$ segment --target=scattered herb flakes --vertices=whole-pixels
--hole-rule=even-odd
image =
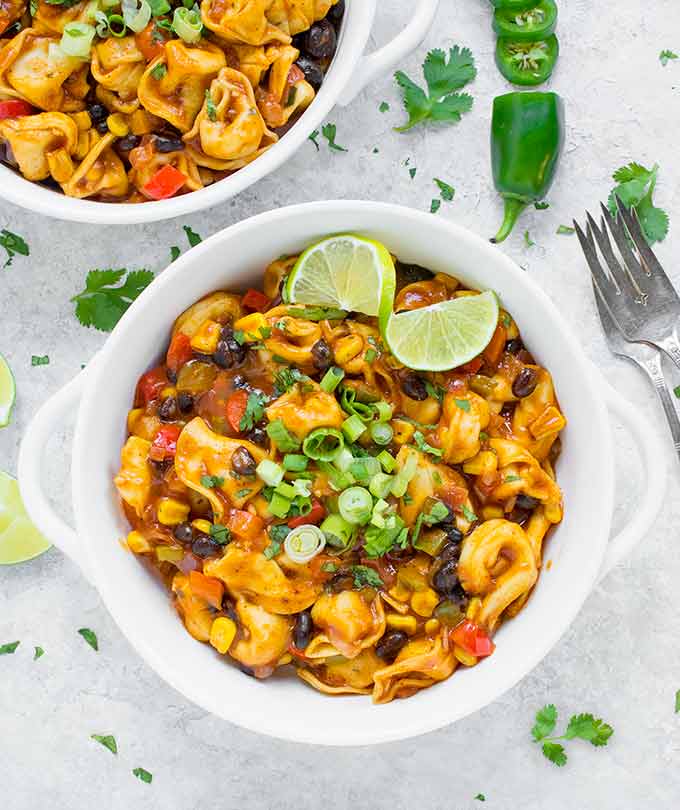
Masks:
[[[331,562],[326,562],[322,564],[321,569],[324,573],[335,573],[338,571],[338,567],[335,563]]]
[[[19,646],[20,641],[14,641],[16,642],[7,643],[0,646],[0,655],[13,654]]]
[[[150,74],[155,80],[160,81],[167,73],[167,68],[165,64],[159,62],[150,72]],[[209,91],[206,90],[207,95]]]
[[[364,357],[365,360],[369,365],[373,363],[377,356],[377,352],[372,348],[366,350]]]
[[[328,141],[328,145],[331,150],[338,151],[347,152],[347,149],[337,144],[335,140],[337,127],[332,123],[328,123],[322,126],[321,134]]]
[[[400,70],[395,73],[395,80],[402,91],[404,106],[409,117],[407,123],[394,129],[399,132],[404,132],[421,123],[428,120],[446,123],[454,123],[460,120],[462,115],[472,109],[473,99],[469,94],[456,92],[475,78],[476,72],[473,55],[470,50],[456,45],[450,49],[448,55],[441,49],[434,49],[427,54],[423,66],[423,73],[427,87],[427,93]]]
[[[677,690],[675,696],[675,714],[680,713],[680,690]]]
[[[431,200],[430,211],[430,213],[434,213],[433,214],[438,212],[441,206],[441,200],[436,198]]]
[[[269,545],[264,549],[263,553],[266,559],[270,560],[272,559],[281,552],[281,542],[275,539],[271,539]]]
[[[600,747],[606,745],[614,732],[612,728],[602,720],[588,713],[573,715],[570,719],[564,734],[559,736],[550,736],[555,729],[558,715],[556,707],[550,703],[537,712],[534,725],[531,730],[531,734],[535,742],[541,742],[543,755],[560,768],[565,765],[568,758],[564,747],[560,741],[578,739],[590,742],[593,746]]]
[[[317,151],[321,150],[320,149],[318,141],[319,131],[320,130],[316,129],[309,135],[308,136],[308,140],[310,140],[315,146]]]
[[[364,565],[353,565],[349,569],[354,581],[355,588],[361,588],[367,586],[377,588],[382,588],[384,584],[380,576],[374,569]]]
[[[47,365],[51,362],[48,355],[41,356],[31,355],[31,366],[35,367],[36,366],[40,366]]]
[[[670,50],[665,49],[660,52],[659,57],[662,66],[666,66],[669,61],[679,59],[678,54]]]
[[[180,256],[181,252],[179,247],[177,246],[171,246],[170,249],[170,255],[171,257],[170,261],[173,262]]]
[[[107,735],[91,734],[91,739],[95,740],[106,748],[116,756],[118,752],[117,745],[114,735]]]
[[[374,155],[379,153],[379,149],[376,147],[374,147],[372,151]]]
[[[437,178],[433,178],[434,183],[439,187],[440,193],[441,198],[446,201],[452,201],[454,197],[455,193],[455,189],[451,186],[445,182]]]
[[[454,399],[455,403],[458,408],[466,412],[470,412],[471,406],[469,400],[463,399]]]
[[[100,331],[110,332],[132,303],[151,282],[155,276],[152,272],[143,269],[129,272],[123,269],[92,270],[87,275],[84,290],[70,299],[76,303],[75,313],[80,323],[87,327],[93,326]],[[127,272],[127,276],[119,287],[113,286],[122,280]]]
[[[479,800],[477,801],[485,802],[486,799],[484,794],[480,793],[478,793],[474,798],[474,800]]]
[[[417,168],[416,167],[412,167],[410,168],[409,169],[409,174],[411,179],[413,180],[415,177],[417,172]]]
[[[534,202],[534,208],[537,210],[545,210],[549,209],[550,205],[550,204],[544,201],[536,201],[538,202]]]
[[[98,639],[95,633],[91,629],[87,628],[80,628],[77,632],[81,635],[86,642],[96,651],[98,651]]]
[[[191,226],[184,225],[183,228],[190,246],[193,247],[199,244],[202,240],[202,238],[199,234],[192,230]]]
[[[666,238],[669,227],[669,220],[667,212],[653,205],[653,196],[656,184],[659,167],[655,163],[651,170],[635,162],[631,163],[618,169],[613,175],[614,181],[618,184],[609,195],[608,206],[613,216],[617,214],[616,195],[628,209],[634,208],[646,239],[650,245],[662,241]]]
[[[510,483],[522,480],[520,476],[514,475],[507,475],[504,480],[503,483]]]
[[[132,772],[138,779],[147,784],[151,784],[153,777],[151,773],[145,769],[140,767],[137,767],[132,770]]]
[[[378,108],[381,113],[385,113],[386,112],[390,109],[390,105],[385,101],[382,101],[379,106],[379,108]]]
[[[680,398],[680,386],[676,386],[673,390],[674,393],[677,398]]]
[[[531,239],[528,229],[524,233],[524,242],[526,247],[529,248],[533,247],[536,243]]]
[[[439,385],[426,380],[425,385],[426,391],[429,397],[436,399],[440,403],[442,402],[445,394],[445,389]]]
[[[30,253],[29,247],[25,240],[19,235],[3,228],[0,232],[0,246],[6,251],[7,257],[2,269],[11,266],[14,256],[18,254],[29,257]]]
[[[462,504],[461,510],[466,520],[470,522],[474,522],[478,519],[476,514],[465,504]]]
[[[213,523],[210,528],[210,537],[216,542],[221,545],[225,545],[229,543],[231,539],[231,531],[227,526],[217,523]]]
[[[212,489],[213,488],[221,487],[224,483],[225,478],[221,476],[203,475],[200,479],[200,483],[203,487]]]
[[[570,226],[559,225],[556,231],[556,235],[573,235],[575,232],[575,228]]]
[[[245,488],[235,492],[235,497],[238,499],[246,498],[252,492],[251,488]]]
[[[239,429],[243,432],[248,432],[253,428],[254,424],[262,419],[264,415],[264,409],[266,402],[266,397],[261,391],[251,391],[248,396],[246,405],[246,409],[239,423]]]
[[[428,453],[436,458],[441,458],[443,455],[443,451],[439,448],[432,446],[426,441],[423,433],[418,430],[414,432],[413,438],[417,448],[422,452]]]
[[[217,109],[213,100],[209,89],[206,89],[205,92],[206,112],[208,117],[210,121],[215,122],[217,121]]]
[[[45,652],[43,648],[39,646],[35,646],[34,651],[34,655],[33,659],[34,661],[40,658],[44,655],[44,651]]]

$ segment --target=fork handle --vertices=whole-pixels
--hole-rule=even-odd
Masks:
[[[680,420],[672,398],[662,369],[661,354],[657,352],[653,360],[648,360],[641,364],[652,382],[660,400],[666,416],[672,436],[675,451],[680,459]],[[676,364],[680,369],[680,352],[676,346],[677,357]]]

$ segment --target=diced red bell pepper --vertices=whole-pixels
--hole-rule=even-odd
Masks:
[[[209,577],[196,570],[192,570],[189,574],[189,579],[192,595],[204,599],[206,602],[217,610],[221,610],[224,592],[224,587],[221,581],[213,577]]]
[[[270,308],[270,299],[261,292],[255,289],[251,288],[244,295],[242,301],[243,306],[250,309],[263,312]]]
[[[484,361],[482,356],[478,356],[470,361],[458,367],[456,370],[460,372],[465,373],[475,374],[479,371],[482,366]]]
[[[172,33],[167,32],[166,30],[157,25],[156,20],[153,20],[141,31],[135,35],[135,41],[138,49],[149,63],[164,51],[166,41],[172,37]]]
[[[170,164],[166,164],[154,174],[150,180],[142,188],[143,193],[154,200],[161,200],[169,198],[175,195],[182,187],[188,178],[185,175]]]
[[[152,401],[158,398],[162,389],[168,385],[168,381],[163,368],[159,366],[143,374],[138,381],[136,401],[141,403],[144,407]]]
[[[248,393],[243,389],[238,389],[231,395],[227,401],[226,406],[227,419],[233,430],[237,432],[241,432],[240,423],[246,411],[248,398]]]
[[[155,436],[149,453],[150,458],[155,461],[163,461],[170,458],[174,458],[177,447],[177,443],[182,427],[175,424],[167,424],[160,427]]]
[[[467,652],[479,658],[491,655],[495,649],[495,645],[484,629],[472,621],[466,620],[454,628],[451,632],[451,638],[453,642],[461,647]]]
[[[491,366],[496,366],[500,359],[506,342],[506,329],[499,323],[496,328],[490,342],[482,352],[482,357],[487,364]]]
[[[313,498],[312,507],[309,513],[292,518],[287,523],[288,527],[292,529],[302,525],[311,524],[317,525],[326,517],[326,508],[317,500]]]
[[[169,369],[175,373],[187,362],[193,357],[193,349],[192,349],[189,336],[179,331],[172,339],[167,352],[166,363]]]
[[[258,516],[244,510],[231,509],[226,520],[226,525],[232,533],[241,538],[248,540],[255,540],[263,533],[265,525],[264,521]]]
[[[0,101],[0,119],[14,118],[15,117],[24,116],[32,114],[35,110],[28,102],[18,99],[12,99],[8,100]]]

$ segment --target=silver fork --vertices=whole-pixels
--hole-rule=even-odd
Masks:
[[[618,215],[615,219],[607,207],[601,203],[602,216],[599,227],[587,211],[587,237],[578,225],[574,223],[595,284],[609,312],[625,338],[629,341],[651,344],[666,353],[680,370],[680,345],[676,328],[680,322],[680,297],[645,239],[635,212],[627,209],[616,196]],[[607,231],[612,234],[622,260],[616,258]],[[609,272],[603,269],[598,259],[595,241],[603,256]],[[637,257],[633,251],[630,239],[637,251]]]

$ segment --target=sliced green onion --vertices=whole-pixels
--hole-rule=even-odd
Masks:
[[[369,427],[369,431],[371,438],[375,444],[382,446],[390,444],[394,435],[394,431],[391,425],[387,422],[372,422]]]
[[[326,540],[324,533],[320,528],[312,524],[304,524],[292,530],[287,536],[284,542],[284,548],[288,556],[293,562],[301,564],[306,563],[321,552],[325,546]]]
[[[360,418],[355,414],[345,420],[342,425],[342,430],[349,442],[354,442],[366,430],[366,426]]]
[[[343,387],[340,396],[340,404],[342,409],[350,415],[355,415],[364,422],[370,422],[374,417],[375,411],[373,405],[364,403],[357,400],[355,389],[348,387]]]
[[[269,510],[275,517],[284,518],[288,515],[291,505],[291,500],[275,492],[274,493],[269,504]]]
[[[139,7],[136,0],[122,0],[121,4],[121,8],[123,12],[123,17],[128,28],[134,32],[139,33],[147,26],[151,18],[151,8],[147,0],[140,0]]]
[[[69,22],[64,27],[62,37],[60,42],[60,46],[64,53],[70,56],[85,59],[89,58],[92,42],[96,32],[95,27],[89,24],[77,22]]]
[[[99,4],[103,10],[108,10],[120,5],[120,0],[99,0]],[[94,6],[97,6],[97,3],[95,1]]]
[[[382,466],[383,470],[388,473],[392,473],[396,467],[396,460],[388,451],[384,450],[379,453],[377,457]]]
[[[306,470],[308,465],[308,459],[306,456],[299,454],[286,454],[283,458],[282,463],[284,470],[292,472],[302,472]]]
[[[418,457],[416,453],[410,452],[403,466],[396,474],[392,483],[392,494],[399,498],[404,496],[409,483],[414,476],[417,470],[418,461]]]
[[[161,16],[165,14],[170,11],[171,7],[168,0],[148,0],[150,7],[152,16],[157,17]]]
[[[340,367],[333,366],[328,369],[321,381],[320,386],[322,390],[328,393],[332,393],[337,387],[346,374]]]
[[[269,486],[277,487],[283,479],[284,470],[280,465],[268,459],[263,459],[257,466],[256,471],[258,476]]]
[[[360,483],[364,485],[368,485],[371,479],[380,472],[380,463],[377,458],[369,457],[356,458],[351,463],[349,469],[350,474]]]
[[[354,486],[343,491],[338,498],[338,505],[341,516],[348,522],[352,524],[365,524],[370,520],[373,508],[373,500],[369,491],[362,487]]]
[[[391,405],[385,401],[382,400],[375,403],[371,406],[376,410],[377,414],[377,420],[380,422],[388,422],[392,418],[393,410]]]
[[[108,32],[114,37],[121,38],[125,36],[126,32],[126,24],[124,18],[119,14],[112,14],[107,17]]]
[[[383,499],[379,499],[374,505],[371,518],[371,524],[379,528],[385,528],[386,522],[385,513],[389,508],[389,503]]]
[[[173,21],[172,26],[174,31],[182,40],[188,44],[194,44],[200,41],[203,27],[200,12],[196,4],[191,9],[184,7],[176,8],[173,15]]]
[[[342,449],[333,460],[333,464],[342,472],[347,472],[351,464],[354,460],[354,457],[352,453],[346,446]]]
[[[328,515],[321,524],[320,528],[330,546],[344,550],[348,549],[355,537],[356,530],[354,526],[343,518],[340,514],[334,513]]]
[[[287,430],[282,420],[278,419],[271,422],[266,426],[266,431],[271,441],[275,443],[278,449],[284,453],[298,449],[300,445],[299,441]]]
[[[305,455],[314,460],[328,461],[332,461],[342,449],[344,446],[344,439],[342,433],[336,429],[323,427],[314,430],[306,437],[303,443],[303,451]]]
[[[297,496],[305,499],[309,499],[311,492],[311,481],[308,479],[298,478],[293,481],[293,488]]]
[[[387,474],[382,472],[380,472],[372,477],[369,485],[369,489],[372,495],[377,498],[382,499],[386,498],[390,493],[393,480],[393,476]]]
[[[292,501],[295,497],[297,493],[296,492],[294,486],[284,481],[277,485],[274,491],[276,495],[277,494],[282,496],[287,499]]]
[[[331,486],[338,492],[343,490],[355,483],[355,479],[347,472],[338,470],[334,465],[328,462],[320,461],[316,463],[321,471],[326,475]]]
[[[94,13],[94,19],[97,21],[96,30],[97,35],[101,38],[105,38],[108,34],[108,18],[104,12],[100,10],[96,10]]]

